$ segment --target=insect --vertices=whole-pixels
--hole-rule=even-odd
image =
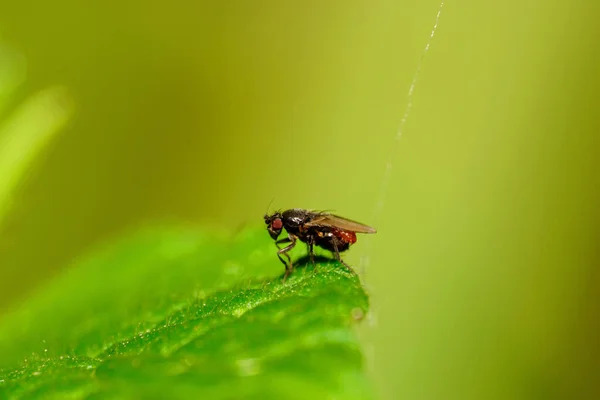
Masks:
[[[375,229],[366,225],[338,216],[325,212],[319,212],[296,208],[287,210],[282,212],[278,211],[270,215],[265,214],[264,218],[269,233],[279,250],[277,254],[279,258],[286,267],[284,281],[294,268],[288,252],[294,248],[298,240],[306,243],[311,260],[314,265],[314,245],[332,252],[336,259],[345,266],[354,274],[357,273],[341,259],[340,253],[349,249],[350,245],[357,241],[356,233],[376,233]],[[288,238],[278,239],[283,229],[287,230]],[[280,245],[290,243],[282,249]],[[287,261],[282,257],[286,257]]]

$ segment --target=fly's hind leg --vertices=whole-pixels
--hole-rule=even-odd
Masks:
[[[284,283],[288,276],[293,270],[293,266],[290,255],[287,253],[296,246],[296,237],[292,235],[288,235],[288,238],[282,239],[275,242],[279,250],[278,250],[277,254],[279,258],[286,267],[286,271],[283,280]],[[284,243],[290,243],[289,245],[283,248],[279,248],[279,244],[283,244]],[[286,257],[288,261],[286,262],[282,257],[282,255]]]
[[[352,267],[351,267],[345,262],[341,259],[340,253],[338,249],[337,242],[335,239],[331,241],[332,242],[334,250],[333,252],[337,260],[338,261],[342,264],[354,275],[358,276],[357,274]]]

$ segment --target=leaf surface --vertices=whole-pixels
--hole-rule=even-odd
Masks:
[[[300,260],[294,273],[282,284],[283,267],[277,260],[274,247],[263,230],[247,229],[232,238],[219,232],[169,227],[158,227],[131,234],[76,261],[60,276],[0,321],[0,398],[116,398],[149,397],[231,399],[235,398],[278,399],[330,398],[345,399],[371,398],[371,393],[362,368],[362,353],[352,325],[368,311],[368,299],[358,279],[337,262],[319,257],[314,267],[308,262]]]

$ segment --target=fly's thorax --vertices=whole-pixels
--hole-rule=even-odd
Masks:
[[[301,226],[310,220],[309,212],[305,210],[301,209],[290,209],[283,212],[282,216],[286,229],[295,230],[299,230]]]

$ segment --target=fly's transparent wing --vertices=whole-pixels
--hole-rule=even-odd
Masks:
[[[343,217],[337,216],[332,214],[322,213],[309,222],[304,224],[305,227],[318,226],[325,226],[358,233],[376,233],[375,229],[369,226],[348,219]]]

